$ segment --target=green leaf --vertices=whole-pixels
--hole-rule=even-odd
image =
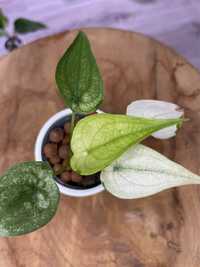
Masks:
[[[56,73],[56,82],[61,95],[64,100],[66,105],[70,107],[74,112],[86,114],[87,113],[94,112],[103,99],[103,82],[94,56],[91,49],[89,41],[86,36],[83,32],[79,32],[76,38],[67,50],[63,56],[60,60],[57,66]]]
[[[86,117],[78,122],[74,130],[71,142],[71,148],[74,155],[71,160],[71,167],[77,172],[83,175],[87,175],[95,173],[105,168],[106,167],[128,149],[132,145],[140,142],[157,130],[173,125],[180,125],[183,119],[172,119],[164,120],[140,118],[124,115],[98,114]]]
[[[140,144],[132,147],[119,158],[101,172],[101,180],[107,190],[114,195],[120,198],[127,199],[133,199],[147,197],[162,191],[170,188],[184,185],[195,184],[200,184],[200,177],[194,174],[186,169],[180,165],[170,160],[164,156],[157,152],[143,145]]]
[[[0,9],[0,29],[4,30],[8,23],[8,19],[3,13],[2,9]]]
[[[59,196],[59,192],[56,184],[53,179],[53,171],[47,163],[41,162],[24,162],[16,165],[9,169],[4,175],[0,177],[0,236],[15,236],[31,232],[41,227],[49,222],[54,215],[58,206]]]
[[[38,22],[23,18],[19,18],[15,20],[14,24],[14,28],[15,32],[19,33],[20,34],[24,34],[37,31],[42,29],[46,28],[46,25],[42,23]]]

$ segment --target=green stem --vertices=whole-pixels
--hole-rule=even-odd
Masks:
[[[71,121],[70,134],[70,142],[71,140],[71,139],[73,132],[75,124],[75,119],[76,115],[75,112],[72,111]]]

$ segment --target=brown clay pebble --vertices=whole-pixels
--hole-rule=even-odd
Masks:
[[[68,149],[69,149],[67,145],[64,145],[60,146],[60,147],[58,151],[59,157],[62,159],[67,159],[68,153]]]
[[[56,129],[51,130],[49,134],[49,139],[51,142],[58,143],[62,141],[64,137],[64,133],[63,129],[59,128],[54,128]]]
[[[66,133],[70,133],[70,123],[68,122],[67,121],[64,125],[64,129]]]
[[[62,143],[65,144],[69,144],[70,140],[70,139],[69,135],[66,135],[63,140]]]
[[[43,152],[47,158],[50,158],[56,156],[57,152],[57,144],[55,144],[47,143],[44,147]]]
[[[95,184],[95,177],[93,176],[85,176],[84,178],[83,176],[82,182],[83,186],[90,186]]]
[[[67,182],[71,181],[71,172],[67,171],[65,172],[63,172],[60,177],[62,181]]]
[[[57,173],[61,171],[62,167],[62,165],[60,164],[55,164],[53,167],[54,172]]]
[[[55,164],[59,163],[61,160],[59,156],[56,155],[50,158],[49,159],[50,163],[54,165]]]
[[[77,173],[72,171],[71,174],[71,180],[76,183],[80,183],[82,180],[82,176],[78,174]]]

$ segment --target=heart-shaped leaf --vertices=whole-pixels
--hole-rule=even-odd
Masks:
[[[176,104],[164,101],[152,100],[146,99],[144,100],[138,100],[133,102],[128,105],[127,110],[127,115],[141,117],[147,118],[162,119],[173,119],[183,117],[184,113],[182,109],[177,105]],[[172,137],[176,135],[177,127],[178,126],[174,125],[158,131],[152,134],[153,137],[160,139],[167,139]]]
[[[56,211],[59,199],[59,192],[56,184],[53,179],[53,174],[52,170],[48,164],[43,162],[24,162],[16,165],[9,169],[4,175],[0,177],[0,236],[15,236],[31,232],[41,227],[49,222],[54,215]]]
[[[103,169],[120,156],[132,145],[140,142],[157,130],[173,125],[178,125],[179,127],[183,119],[177,119],[161,120],[140,118],[124,115],[100,114],[89,116],[79,121],[76,126],[73,133],[71,143],[71,147],[73,154],[71,161],[71,167],[77,172],[83,175],[89,175],[97,172]]]
[[[19,18],[15,20],[14,24],[14,28],[15,32],[16,32],[20,34],[24,34],[37,31],[42,29],[46,28],[46,25],[42,23],[34,21],[24,18]]]
[[[133,199],[145,197],[149,196],[170,188],[183,185],[194,184],[200,184],[200,177],[194,174],[186,169],[180,165],[168,159],[164,156],[157,152],[143,145],[140,144],[132,147],[119,158],[101,172],[101,180],[107,190],[114,195],[120,198],[129,199]]]
[[[86,114],[87,113],[94,112],[103,99],[103,82],[94,56],[91,49],[89,41],[86,36],[83,32],[79,32],[78,36],[76,38],[60,60],[57,66],[56,73],[56,79],[57,85],[61,95],[64,99],[66,105],[70,107],[74,112]]]

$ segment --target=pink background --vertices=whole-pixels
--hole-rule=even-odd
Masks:
[[[44,36],[70,29],[84,27],[110,27],[145,33],[175,48],[180,53],[186,57],[191,63],[200,68],[200,0],[176,0],[172,1],[168,0],[38,0],[0,0],[0,6],[10,19],[11,23],[16,17],[24,17],[44,22],[48,25],[48,29],[46,30],[22,36],[24,44]],[[0,38],[0,54],[6,53],[3,47],[6,39]],[[12,28],[10,24],[9,28],[12,33]]]

